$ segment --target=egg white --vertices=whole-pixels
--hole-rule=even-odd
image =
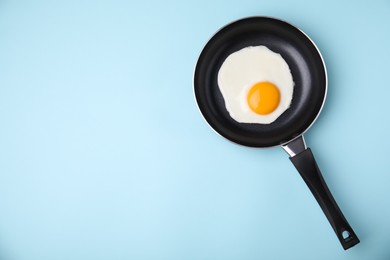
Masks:
[[[226,108],[232,118],[239,123],[247,123],[268,124],[273,122],[283,113],[289,108],[293,97],[294,83],[292,75],[288,65],[281,55],[272,51],[265,46],[251,46],[244,48],[229,55],[223,63],[218,72],[218,85],[224,99]],[[269,114],[265,115],[259,115],[251,110],[247,102],[247,96],[250,89],[254,84],[262,81],[270,82],[277,86],[280,92],[280,102],[277,108]]]

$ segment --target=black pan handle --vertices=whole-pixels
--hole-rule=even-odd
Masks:
[[[320,171],[310,148],[309,148],[289,158],[300,174],[318,202],[329,221],[342,245],[345,250],[352,247],[360,242],[357,236],[345,218],[332,195],[325,182]]]

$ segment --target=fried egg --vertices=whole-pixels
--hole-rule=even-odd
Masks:
[[[220,67],[218,74],[218,85],[224,99],[226,108],[232,118],[239,123],[269,124],[273,122],[290,107],[293,96],[294,84],[293,78],[289,67],[287,63],[280,54],[273,52],[265,46],[252,46],[244,48],[229,55]]]

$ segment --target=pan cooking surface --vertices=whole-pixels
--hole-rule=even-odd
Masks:
[[[261,17],[254,17],[241,20],[228,25],[215,34],[203,49],[195,69],[194,84],[197,103],[203,115],[208,122],[219,134],[232,141],[246,146],[261,147],[275,146],[290,140],[304,132],[315,119],[320,111],[325,98],[326,90],[326,73],[323,61],[315,46],[307,36],[294,26],[276,19]],[[289,66],[295,83],[293,97],[291,105],[277,120],[270,124],[252,124],[238,123],[230,117],[225,107],[224,100],[217,84],[217,77],[219,69],[224,61],[230,54],[248,46],[257,46],[263,44],[271,50],[282,55]]]

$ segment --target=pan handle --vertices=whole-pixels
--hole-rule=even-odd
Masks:
[[[357,236],[345,218],[332,195],[327,186],[313,155],[311,149],[306,147],[303,136],[301,136],[282,147],[291,155],[290,159],[311,191],[324,212],[342,245],[345,251],[360,242]]]

